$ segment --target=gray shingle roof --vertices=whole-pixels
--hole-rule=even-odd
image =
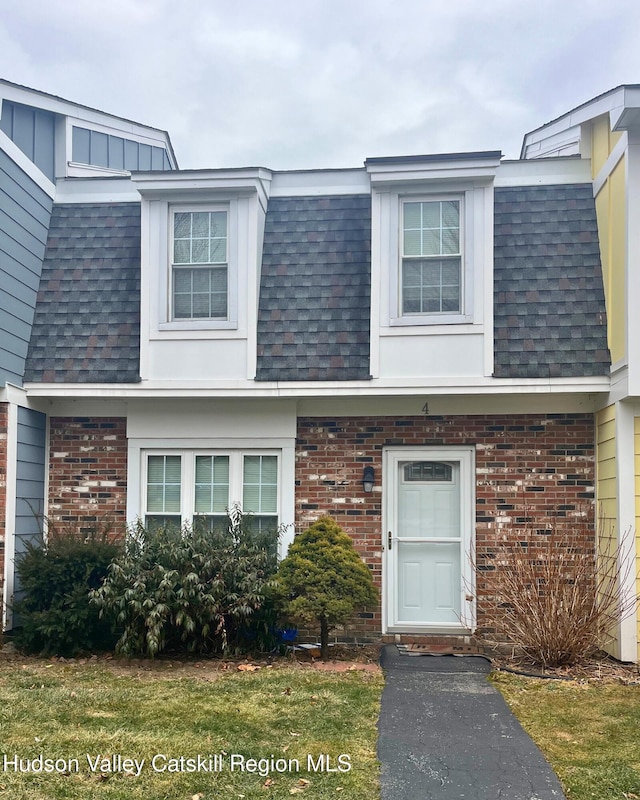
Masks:
[[[257,380],[278,380],[282,381],[367,379],[369,375],[371,201],[368,195],[312,197],[278,197],[270,199],[267,212],[263,255],[258,324]]]
[[[114,204],[56,204],[53,208],[24,381],[82,383],[89,382],[112,383],[139,381],[140,282],[140,205],[136,203]]]
[[[594,203],[590,185],[570,185],[495,189],[495,377],[560,377],[606,375],[609,369],[605,310]],[[270,198],[266,222],[259,309],[257,380],[345,380],[369,378],[370,251],[371,207],[368,195]],[[25,381],[117,383],[139,381],[140,207],[136,204],[54,204],[26,369]]]
[[[511,187],[495,189],[495,232],[494,287],[495,377],[563,377],[607,375],[610,363],[607,341],[606,317],[594,199],[591,184]]]

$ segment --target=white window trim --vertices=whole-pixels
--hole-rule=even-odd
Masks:
[[[166,516],[171,514],[163,512],[147,512],[147,480],[149,456],[181,456],[181,524],[191,524],[193,518],[198,516],[195,511],[195,464],[197,456],[229,456],[229,506],[237,504],[242,508],[244,481],[244,456],[275,456],[277,460],[277,509],[275,514],[264,514],[264,516],[277,516],[280,524],[282,514],[281,510],[282,504],[281,497],[282,475],[281,454],[278,450],[268,449],[182,449],[159,448],[142,450],[141,477],[140,517],[144,520],[145,516]],[[235,496],[238,492],[240,497]]]
[[[161,279],[160,288],[160,317],[157,329],[163,331],[195,331],[236,330],[238,326],[238,213],[237,202],[231,200],[227,202],[199,204],[168,204],[166,256],[166,269]],[[197,212],[200,211],[225,211],[227,215],[227,318],[185,318],[173,319],[172,313],[173,299],[173,260],[174,214],[182,212]]]
[[[467,209],[472,198],[467,197],[467,191],[458,193],[442,193],[410,195],[406,194],[399,195],[396,210],[397,219],[391,221],[391,246],[395,252],[389,275],[389,325],[393,327],[398,326],[423,326],[473,323],[473,282],[474,276],[471,241],[472,233],[471,215]],[[403,249],[403,234],[404,204],[411,202],[439,202],[453,199],[459,203],[460,213],[461,293],[461,312],[451,313],[436,312],[425,314],[403,314],[401,308],[402,298],[401,291],[402,269],[404,256]]]

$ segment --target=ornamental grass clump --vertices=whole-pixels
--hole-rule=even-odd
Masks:
[[[116,646],[117,652],[126,655],[142,654],[152,658],[163,651],[210,654],[227,652],[241,642],[243,630],[248,630],[268,603],[269,587],[276,568],[277,532],[260,532],[236,507],[229,511],[228,525],[211,528],[197,522],[192,526],[145,527],[140,522],[128,531],[122,556],[112,563],[104,583],[92,596],[93,602],[103,615],[113,620],[123,632]]]
[[[356,551],[350,538],[332,518],[324,515],[302,533],[297,535],[289,549],[287,557],[280,564],[277,577],[278,588],[285,604],[285,613],[293,620],[312,625],[319,624],[320,628],[321,658],[328,661],[328,639],[330,630],[346,622],[357,608],[373,604],[377,601],[378,595],[369,570]]]
[[[573,528],[553,528],[543,531],[524,530],[498,543],[488,571],[486,563],[477,569],[478,581],[485,581],[492,588],[483,620],[497,643],[510,643],[516,653],[542,668],[570,665],[581,662],[612,641],[617,624],[633,612],[637,604],[636,588],[629,588],[633,561],[627,551],[633,537],[627,537],[619,544],[600,520],[597,544],[591,531],[593,546],[585,545],[589,540],[588,522],[577,522]]]

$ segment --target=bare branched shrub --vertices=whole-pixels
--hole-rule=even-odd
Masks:
[[[573,529],[554,527],[544,532],[529,529],[513,532],[512,536],[497,543],[489,580],[485,566],[475,566],[486,585],[491,585],[491,597],[486,597],[483,621],[496,643],[509,642],[516,652],[543,668],[578,663],[611,641],[617,624],[635,610],[637,602],[634,579],[630,590],[628,578],[635,577],[634,559],[631,555],[634,537],[629,531],[619,543],[602,518],[598,526],[598,540],[593,547],[585,548],[584,523],[577,522]]]

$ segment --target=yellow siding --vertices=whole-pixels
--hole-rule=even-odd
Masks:
[[[591,144],[591,156],[592,178],[595,178],[603,166],[622,134],[618,132],[611,131],[609,118],[608,114],[597,118],[593,122],[591,128],[592,143]]]
[[[608,556],[610,552],[615,546],[615,542],[617,527],[617,474],[616,451],[616,407],[612,405],[598,412],[596,419],[596,495],[598,503],[598,550],[601,556]],[[610,642],[606,649],[614,656],[619,655],[620,648],[616,633],[615,641]]]
[[[640,417],[634,417],[634,445],[635,467],[635,520],[636,542],[636,592],[640,595]],[[640,660],[640,616],[637,615],[638,660]]]
[[[615,405],[611,405],[597,413],[597,445],[596,478],[599,517],[615,522],[617,514],[617,483],[616,450],[615,436],[616,432]]]

